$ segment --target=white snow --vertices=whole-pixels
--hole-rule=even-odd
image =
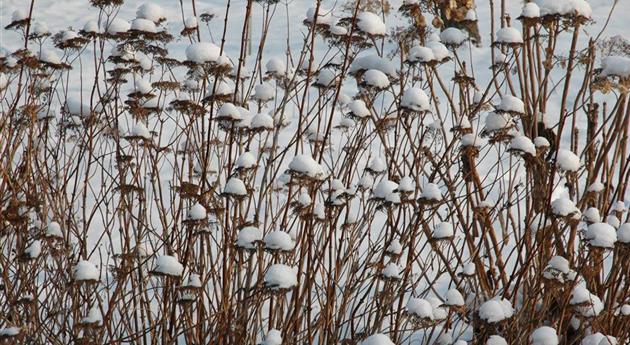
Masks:
[[[187,29],[194,29],[198,27],[198,22],[197,17],[193,16],[190,16],[186,18],[184,22],[184,27]]]
[[[252,96],[256,101],[265,102],[272,100],[275,96],[275,92],[273,86],[267,83],[262,83],[264,84],[259,84],[255,86],[254,91],[254,95]]]
[[[513,125],[512,121],[509,116],[509,115],[502,113],[493,112],[489,112],[485,119],[485,124],[484,131],[489,132],[493,132],[502,130],[510,127]]]
[[[586,335],[582,340],[580,344],[583,345],[617,345],[618,343],[617,339],[613,336],[605,335],[600,332],[599,332],[594,333],[589,335]]]
[[[430,302],[424,299],[420,298],[415,298],[411,297],[407,303],[406,308],[407,312],[415,316],[420,318],[433,320],[434,318],[433,311],[433,307]]]
[[[392,61],[374,54],[362,54],[354,59],[350,65],[347,73],[353,74],[359,71],[365,71],[371,69],[376,69],[386,74],[390,77],[395,78],[397,77],[397,70],[395,66]]]
[[[486,345],[508,345],[507,341],[502,337],[498,335],[491,335],[488,339],[486,343]]]
[[[433,50],[431,48],[423,46],[414,46],[408,51],[407,61],[414,63],[416,62],[423,63],[427,63],[436,60]]]
[[[130,136],[142,138],[146,140],[150,140],[152,137],[152,135],[144,124],[140,122],[136,122],[130,131]]]
[[[283,60],[274,57],[274,58],[269,59],[265,66],[268,74],[271,74],[275,76],[285,76],[287,72],[287,68],[285,63]]]
[[[386,35],[386,27],[381,17],[371,12],[362,12],[357,15],[357,27],[363,32],[369,35],[375,36]]]
[[[317,76],[314,84],[318,86],[324,87],[328,87],[334,85],[336,78],[335,72],[330,69],[321,69],[317,74]]]
[[[601,64],[602,72],[601,70],[601,75],[608,76],[615,76],[622,77],[626,78],[630,76],[630,58],[623,56],[607,56],[602,59]]]
[[[505,27],[498,30],[496,34],[496,42],[504,44],[519,44],[523,43],[523,39],[520,31],[513,27]]]
[[[536,147],[529,137],[522,135],[520,135],[513,138],[510,143],[509,148],[510,150],[517,151],[530,154],[532,156],[536,156]]]
[[[585,232],[585,238],[591,246],[598,247],[609,248],[613,248],[615,243],[617,240],[617,234],[615,228],[609,224],[600,222],[601,223],[596,223],[590,224],[587,228]]]
[[[606,217],[606,223],[610,225],[615,228],[618,228],[620,225],[621,224],[619,219],[614,215],[611,214]]]
[[[73,271],[73,277],[75,281],[99,281],[99,272],[94,264],[86,260],[81,260],[74,266]]]
[[[266,335],[264,339],[260,344],[261,345],[282,345],[282,340],[283,342],[282,336],[280,331],[276,329],[271,329]]]
[[[262,242],[263,238],[263,234],[257,227],[253,226],[248,226],[241,229],[237,235],[236,246],[241,248],[250,249],[255,249],[258,242]]]
[[[472,133],[468,133],[468,134],[463,135],[461,139],[461,146],[464,147],[472,147],[479,148],[487,144],[486,140]]]
[[[188,287],[196,288],[200,288],[202,287],[202,283],[200,275],[195,273],[190,273],[187,280],[183,286]]]
[[[617,231],[617,238],[620,243],[629,244],[630,242],[630,223],[625,223],[621,224]]]
[[[190,220],[201,220],[206,219],[207,215],[207,212],[204,206],[198,203],[197,203],[190,208],[187,213],[187,219]]]
[[[241,154],[237,159],[234,164],[236,168],[243,169],[250,169],[256,166],[256,158],[252,152],[248,151],[246,151]]]
[[[437,184],[431,183],[427,183],[422,190],[420,197],[426,200],[441,201],[442,199],[442,195],[440,190]]]
[[[438,61],[440,62],[450,57],[450,53],[446,46],[440,42],[438,41],[433,41],[426,43],[426,47],[431,49],[433,53],[434,58]]]
[[[540,17],[540,9],[538,5],[533,2],[529,2],[524,5],[522,9],[521,16],[525,18],[536,18]]]
[[[291,251],[295,248],[295,243],[291,237],[288,233],[284,231],[277,230],[269,233],[264,237],[265,248],[269,250]]]
[[[48,49],[42,49],[39,53],[39,60],[45,62],[52,64],[60,64],[61,60],[55,51]]]
[[[224,103],[219,109],[217,113],[217,119],[238,120],[242,119],[241,113],[237,107],[234,104],[230,103]]]
[[[532,345],[558,345],[559,343],[558,337],[555,329],[547,326],[542,326],[534,330],[530,336],[530,340]]]
[[[40,36],[49,34],[50,32],[46,23],[42,22],[35,22],[32,26],[31,28],[31,32],[36,35]]]
[[[210,82],[207,89],[206,96],[219,96],[230,95],[234,93],[235,84],[231,79],[223,78],[225,79],[220,79],[215,82]]]
[[[408,109],[418,112],[422,112],[427,111],[430,109],[429,101],[428,97],[424,91],[418,87],[413,87],[405,90],[402,97],[401,102],[401,106]]]
[[[157,4],[151,3],[145,3],[137,8],[136,14],[137,18],[147,19],[155,23],[165,19],[164,12],[163,8]]]
[[[257,113],[259,114],[254,115],[251,120],[251,128],[254,129],[259,129],[272,130],[274,127],[274,121],[272,117],[267,114],[261,113]]]
[[[50,237],[63,238],[63,233],[62,231],[59,223],[52,221],[47,226],[45,234],[46,237]]]
[[[394,262],[390,262],[384,267],[382,271],[382,275],[387,278],[396,280],[401,278],[401,272],[402,270],[400,266]]]
[[[537,148],[545,148],[550,147],[550,144],[548,140],[544,137],[538,137],[534,138],[534,144],[536,147]]]
[[[454,233],[453,225],[451,223],[445,222],[440,222],[434,227],[432,237],[435,239],[444,239],[453,237]]]
[[[97,306],[93,306],[89,311],[87,315],[81,319],[81,323],[86,324],[96,324],[100,325],[102,322],[102,316],[100,311]]]
[[[538,5],[540,9],[540,13],[542,16],[549,15],[561,15],[565,16],[572,15],[578,15],[583,17],[590,18],[592,13],[592,10],[589,4],[584,0],[533,0]]]
[[[374,156],[369,162],[366,168],[375,173],[380,173],[385,172],[387,167],[381,158],[377,156]]]
[[[8,84],[8,78],[4,73],[0,73],[0,90],[4,89]]]
[[[244,182],[240,179],[235,177],[231,177],[226,183],[224,189],[224,194],[234,196],[243,196],[247,195],[247,189]]]
[[[332,15],[332,10],[326,8],[320,7],[317,13],[317,19],[315,23],[325,25],[333,25],[335,21],[334,17]],[[307,9],[305,21],[308,23],[313,23],[315,17],[316,9],[317,8],[311,7]]]
[[[270,266],[264,276],[264,282],[267,287],[274,290],[281,289],[288,289],[297,286],[297,268],[295,267],[288,266],[284,264],[275,264]]]
[[[11,20],[13,22],[21,21],[24,20],[28,18],[28,13],[20,9],[17,9],[12,13]]]
[[[14,327],[6,327],[0,328],[0,338],[9,337],[14,337],[20,334],[21,330],[20,327]]]
[[[447,291],[445,300],[445,304],[449,306],[462,306],[466,303],[465,302],[463,295],[456,289],[451,289]]]
[[[580,167],[580,159],[576,154],[569,150],[565,149],[559,149],[557,152],[556,163],[559,168],[565,171],[573,172],[577,171]]]
[[[130,29],[143,32],[152,33],[156,33],[157,29],[155,23],[149,20],[140,18],[137,18],[132,21]]]
[[[390,84],[386,74],[376,69],[369,69],[364,73],[363,78],[364,82],[368,85],[373,87],[377,89],[383,89],[387,88]]]
[[[601,218],[600,213],[598,209],[594,207],[589,208],[583,212],[583,216],[586,221],[590,223],[594,223],[601,222]]]
[[[398,239],[393,239],[390,243],[386,249],[386,253],[393,255],[400,255],[402,252],[403,248],[401,244]]]
[[[290,170],[307,176],[311,178],[319,180],[325,178],[324,168],[318,163],[309,155],[304,154],[300,154],[295,156],[292,160],[289,165]]]
[[[385,178],[384,178],[379,181],[379,183],[374,187],[373,192],[374,198],[379,199],[386,199],[387,197],[395,192],[398,186],[398,184]]]
[[[114,18],[106,27],[106,32],[110,34],[115,34],[124,33],[131,29],[131,24],[127,21],[119,18]]]
[[[563,257],[561,256],[553,256],[549,261],[547,265],[547,268],[552,269],[559,272],[563,274],[569,274],[570,272],[569,261]]]
[[[388,336],[378,333],[372,335],[368,337],[359,344],[361,345],[395,345]]]
[[[520,114],[524,114],[525,110],[523,101],[517,97],[510,95],[506,95],[501,98],[501,102],[495,107],[497,111],[507,112],[511,112]]]
[[[440,39],[443,43],[447,45],[458,46],[462,44],[467,38],[467,34],[461,30],[454,27],[449,27],[440,33]]]
[[[560,198],[556,199],[551,202],[552,213],[557,216],[564,217],[572,215],[580,212],[573,201],[565,197]]]
[[[408,176],[404,176],[399,182],[398,186],[397,191],[405,193],[411,193],[415,191],[416,189],[416,184],[412,177]]]
[[[578,311],[582,316],[587,317],[591,317],[599,315],[604,308],[604,306],[599,297],[591,293],[586,287],[584,283],[580,283],[575,286],[572,292],[570,301],[568,302],[572,305],[577,306]]]
[[[514,312],[510,301],[506,299],[493,299],[485,302],[480,306],[478,311],[480,318],[484,320],[489,323],[493,323],[500,322],[507,319],[512,317]]]
[[[587,191],[588,192],[596,192],[594,193],[602,192],[605,188],[604,184],[598,181],[597,181],[588,186]]]
[[[155,267],[153,271],[159,273],[170,276],[178,277],[182,276],[184,270],[184,266],[173,256],[167,255],[161,255],[156,258]]]
[[[365,103],[363,100],[353,100],[348,106],[349,109],[353,116],[360,118],[370,117],[370,112]]]
[[[42,248],[40,240],[35,240],[28,246],[24,249],[24,255],[31,259],[34,259],[38,257],[41,253]]]
[[[220,48],[212,43],[206,42],[197,42],[192,44],[187,47],[185,52],[187,60],[192,62],[199,63],[216,62],[220,55]]]

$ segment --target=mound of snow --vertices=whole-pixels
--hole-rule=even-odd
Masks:
[[[524,104],[522,100],[514,96],[510,95],[506,95],[501,98],[501,102],[495,107],[498,111],[507,112],[511,112],[520,114],[524,114],[525,112]]]
[[[462,44],[467,38],[467,34],[461,30],[454,27],[449,27],[440,33],[440,41],[447,45],[458,46]]]
[[[433,230],[433,234],[432,235],[433,239],[442,239],[449,238],[453,237],[454,233],[453,225],[447,222],[439,222]]]
[[[413,87],[405,90],[402,97],[401,102],[401,106],[408,109],[418,112],[422,112],[430,110],[429,99],[425,92],[421,88],[417,87]]]
[[[190,220],[201,220],[206,219],[207,215],[207,211],[206,211],[205,207],[198,203],[197,203],[190,208],[187,213],[187,219]]]
[[[81,260],[74,266],[73,271],[73,277],[75,281],[99,281],[99,272],[94,264],[86,260]]]
[[[578,156],[570,150],[563,149],[559,149],[557,152],[556,163],[559,168],[565,171],[576,172],[580,167],[580,160]]]
[[[250,249],[256,249],[256,242],[261,242],[263,239],[263,235],[261,231],[256,227],[252,226],[248,226],[241,229],[237,235],[236,246],[241,248]]]
[[[540,17],[540,9],[538,5],[533,2],[529,2],[524,5],[522,9],[521,16],[525,18],[536,18]]]
[[[390,85],[389,80],[386,74],[379,70],[375,69],[369,69],[364,73],[363,78],[364,82],[368,85],[377,89],[385,89]]]
[[[164,10],[160,6],[153,3],[145,3],[137,8],[136,14],[137,18],[149,20],[155,23],[165,19]]]
[[[623,56],[609,56],[602,59],[601,66],[602,70],[600,75],[609,76],[615,76],[622,77],[626,78],[630,76],[630,58]]]
[[[275,264],[270,266],[264,276],[264,280],[265,286],[274,290],[281,289],[288,289],[297,286],[297,268],[288,266],[283,264]]]
[[[520,31],[513,27],[505,27],[498,30],[496,34],[496,42],[504,44],[523,44],[523,39]]]
[[[542,16],[549,15],[561,15],[565,16],[570,15],[577,15],[589,18],[591,17],[592,11],[591,7],[586,0],[533,0],[538,5],[540,9],[540,13]]]
[[[265,248],[270,250],[291,251],[295,247],[295,243],[291,237],[287,232],[277,230],[269,233],[264,237]]]
[[[617,234],[614,227],[609,224],[600,222],[596,223],[590,224],[587,228],[585,232],[585,238],[591,246],[597,247],[608,248],[613,248],[615,243],[617,240]]]
[[[530,154],[532,156],[536,156],[536,147],[529,137],[522,135],[520,135],[513,138],[510,143],[508,149],[513,151],[517,151]]]
[[[247,189],[244,182],[241,180],[235,177],[231,177],[226,183],[223,193],[227,195],[238,196],[243,196],[247,195]]]
[[[177,277],[182,276],[184,269],[183,265],[178,261],[175,257],[167,255],[162,255],[157,257],[155,265],[154,272],[170,276],[174,276]]]
[[[479,307],[478,313],[481,319],[482,319],[489,323],[493,323],[500,322],[507,319],[512,317],[514,312],[510,301],[506,299],[493,299],[485,302]]]
[[[420,298],[411,298],[407,303],[406,308],[407,312],[415,316],[420,318],[433,320],[434,318],[433,311],[433,307],[430,302],[424,299]]]
[[[423,63],[431,62],[436,60],[435,56],[432,49],[428,47],[420,46],[414,46],[408,51],[407,61],[414,63],[416,62]]]
[[[289,164],[289,168],[291,171],[299,173],[315,179],[320,179],[324,178],[325,173],[323,167],[318,163],[309,155],[301,154],[295,156]]]
[[[547,326],[543,326],[534,330],[530,336],[530,340],[532,345],[558,345],[559,343],[558,337],[555,329]]]
[[[357,15],[357,27],[363,32],[369,35],[376,36],[381,36],[386,34],[386,27],[381,17],[371,12],[362,12]]]
[[[199,63],[216,62],[220,55],[220,48],[212,43],[206,42],[197,42],[192,44],[187,47],[185,52],[187,60],[192,62]]]

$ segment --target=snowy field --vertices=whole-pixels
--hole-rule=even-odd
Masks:
[[[441,1],[233,1],[1,0],[0,9],[0,129],[0,344],[364,344],[462,344],[607,345],[630,343],[630,191],[630,97],[630,4],[627,0]]]

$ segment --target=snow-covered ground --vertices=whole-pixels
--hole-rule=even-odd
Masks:
[[[565,129],[551,161],[553,189],[548,209],[537,214],[523,190],[541,182],[532,178],[530,159],[553,142],[526,136],[521,120],[529,112],[518,87],[514,97],[504,74],[493,80],[492,64],[500,57],[510,65],[513,82],[518,83],[514,52],[510,48],[492,58],[491,34],[503,45],[522,44],[521,1],[504,1],[513,27],[492,30],[490,2],[477,0],[476,16],[482,39],[478,46],[468,41],[466,32],[453,28],[435,33],[425,45],[410,48],[407,61],[423,63],[449,60],[432,70],[403,64],[396,43],[385,40],[357,56],[347,71],[362,73],[344,79],[338,99],[326,88],[338,81],[338,68],[324,66],[331,60],[343,62],[344,56],[318,36],[313,50],[316,87],[307,93],[299,82],[283,89],[282,82],[304,81],[299,60],[309,29],[302,21],[314,18],[314,1],[294,0],[267,7],[253,3],[246,72],[253,76],[244,87],[250,99],[239,105],[220,101],[205,106],[215,122],[168,109],[146,121],[131,115],[127,108],[114,116],[122,139],[115,141],[80,127],[72,141],[50,133],[46,145],[60,150],[61,155],[40,157],[58,172],[76,163],[77,173],[67,181],[52,175],[50,189],[64,196],[49,203],[66,207],[28,213],[35,228],[47,229],[42,243],[29,234],[24,254],[35,260],[53,239],[63,237],[72,249],[68,259],[74,283],[99,281],[86,296],[68,294],[46,284],[56,280],[49,249],[43,251],[50,268],[36,278],[37,299],[45,306],[49,298],[78,310],[58,317],[53,328],[74,324],[74,318],[100,325],[105,314],[126,324],[122,336],[130,336],[132,323],[124,318],[126,304],[142,300],[150,315],[168,318],[161,308],[171,308],[181,318],[171,326],[154,325],[180,343],[195,342],[182,326],[208,321],[204,310],[195,316],[164,301],[165,296],[179,296],[181,304],[196,300],[197,287],[204,292],[199,302],[218,319],[247,315],[236,321],[249,334],[248,343],[281,344],[281,337],[301,336],[300,343],[330,341],[329,335],[300,328],[303,323],[335,332],[339,339],[378,345],[391,343],[390,337],[401,343],[446,344],[473,340],[480,331],[472,327],[474,314],[502,336],[515,340],[504,322],[532,305],[510,279],[523,265],[523,254],[537,237],[532,228],[553,226],[567,232],[559,237],[568,242],[570,229],[583,229],[570,251],[591,247],[611,248],[628,238],[626,210],[615,225],[615,209],[630,205],[630,192],[606,201],[607,215],[587,210],[587,195],[584,134],[589,127],[581,101],[582,68],[577,67],[565,100],[581,136],[575,153],[571,151],[572,130]],[[215,13],[209,25],[193,17],[192,1],[156,0],[167,20],[159,25],[174,35],[168,56],[181,61],[238,65],[246,1],[195,1],[197,13]],[[98,64],[95,58],[116,52],[115,40],[85,45],[80,55],[60,51],[49,38],[41,47],[31,41],[29,47],[42,62],[71,64],[72,70],[63,73],[51,102],[58,124],[62,115],[80,124],[86,112],[106,113],[124,107],[96,104],[93,79],[115,64]],[[202,81],[185,66],[131,74],[116,96],[120,103],[132,99],[131,93],[151,94],[155,80],[168,80],[207,90],[167,92],[142,104],[164,107],[174,100],[199,100],[212,92],[213,77]],[[612,0],[590,0],[591,13],[580,0],[536,0],[541,6],[563,12],[565,6],[581,10],[595,21],[582,29],[577,45],[582,52],[590,39],[629,35],[630,2],[620,0],[611,14]],[[85,23],[103,23],[105,18],[85,0],[35,0],[33,22],[53,32],[84,29]],[[386,17],[363,11],[357,18],[357,28],[369,37],[382,35],[409,22],[398,10],[402,2],[393,1]],[[582,282],[565,289],[577,316],[599,316],[606,300]],[[558,67],[548,76],[554,88],[545,102],[544,123],[557,130],[566,68]],[[125,1],[109,30],[158,30],[151,20],[136,19],[141,1]],[[578,281],[577,274],[564,258],[544,252],[536,264],[549,280]],[[133,156],[129,185],[140,188],[143,197],[126,204],[116,154]],[[541,317],[534,333],[523,337],[535,344],[558,344],[554,327],[567,326]],[[597,57],[594,67],[603,67],[602,76],[630,74],[628,57]],[[10,24],[15,10],[29,13],[29,0],[0,1],[0,27]],[[451,80],[463,61],[478,90],[464,96]],[[320,4],[320,21],[333,23],[345,16],[340,3],[327,0]],[[475,156],[479,186],[462,176],[461,151]],[[23,47],[18,33],[4,30],[0,34],[0,47],[6,55]],[[132,267],[147,287],[128,280],[118,281],[128,254],[141,258]],[[220,329],[210,321],[194,339],[203,343],[235,330],[237,326]],[[190,201],[175,192],[185,181],[208,188]],[[467,117],[468,102],[488,90],[482,112]],[[571,33],[562,33],[555,47],[561,61],[571,46]],[[214,95],[232,95],[234,78],[215,82]],[[82,138],[99,137],[93,156],[82,155]],[[487,275],[493,275],[494,286],[482,288],[464,277]],[[489,142],[487,134],[505,131],[512,137],[502,145]],[[178,34],[199,24],[201,43]],[[401,110],[421,115],[423,120],[399,121],[398,98]],[[13,326],[29,327],[9,319],[0,321],[0,332],[14,332]],[[488,215],[488,223],[500,230],[493,236],[479,230],[487,225],[478,214]],[[618,94],[597,94],[596,101],[614,103]],[[419,78],[407,79],[404,92],[398,79],[402,70]],[[584,320],[583,334],[614,330],[599,329]],[[335,126],[353,125],[348,131],[326,131],[328,121]],[[604,273],[613,271],[613,256],[606,254]],[[67,342],[80,333],[65,332],[58,337]],[[0,240],[7,258],[13,242]],[[260,63],[255,58],[262,38],[265,42]],[[356,157],[342,149],[349,147],[361,147]],[[588,217],[577,225],[567,225],[583,213]],[[294,325],[281,321],[305,313]],[[498,27],[500,7],[495,0],[494,17]],[[335,322],[335,329],[318,326],[318,322]],[[607,181],[623,180],[615,169]],[[11,163],[17,165],[25,156],[19,151]],[[381,131],[389,119],[395,123],[390,131]],[[153,321],[129,314],[136,323]],[[243,136],[234,128],[257,130]],[[182,292],[168,290],[172,281]],[[352,271],[364,280],[352,282]],[[324,308],[338,316],[318,314]],[[271,295],[253,298],[259,290]],[[472,259],[483,246],[479,262]],[[324,151],[317,143],[328,139]],[[265,16],[273,16],[264,30]],[[153,147],[169,149],[155,154]],[[417,153],[426,148],[433,156]],[[130,295],[117,299],[122,290]],[[226,303],[225,293],[235,296]],[[211,209],[218,204],[227,209]]]

